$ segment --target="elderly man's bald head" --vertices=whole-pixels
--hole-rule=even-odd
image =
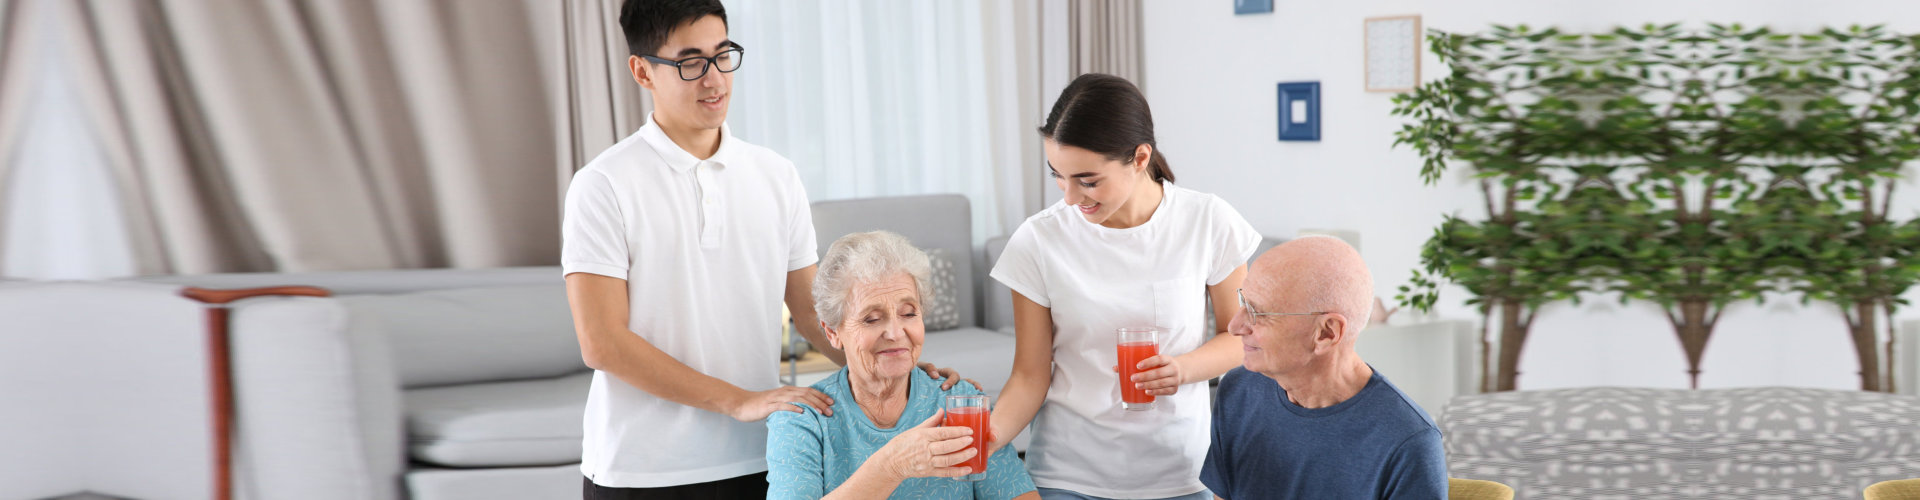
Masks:
[[[1247,287],[1274,304],[1263,306],[1274,310],[1264,312],[1338,312],[1349,320],[1345,333],[1351,337],[1369,323],[1373,293],[1373,285],[1370,273],[1358,252],[1342,240],[1326,236],[1308,236],[1284,243],[1261,255],[1250,267]]]

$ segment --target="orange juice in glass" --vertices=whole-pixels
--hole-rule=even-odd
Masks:
[[[987,466],[987,455],[986,450],[990,412],[986,395],[950,395],[945,398],[945,414],[942,425],[954,427],[970,427],[973,431],[972,435],[973,441],[968,446],[977,452],[972,458],[955,466],[969,468],[971,472],[967,475],[955,478],[962,481],[979,481],[984,479]]]
[[[1118,330],[1117,339],[1117,352],[1122,405],[1125,410],[1135,411],[1148,410],[1154,408],[1155,397],[1146,393],[1144,389],[1137,388],[1131,377],[1139,371],[1136,367],[1138,363],[1158,354],[1158,338],[1162,329],[1155,327],[1123,327]]]

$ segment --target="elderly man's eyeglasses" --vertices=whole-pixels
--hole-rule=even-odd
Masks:
[[[735,43],[731,48],[724,50],[713,56],[696,56],[674,61],[650,55],[640,56],[645,60],[659,64],[677,67],[679,77],[686,81],[692,81],[697,80],[705,76],[710,68],[718,69],[721,73],[729,73],[738,69],[742,61],[743,48]]]
[[[1258,312],[1245,298],[1242,289],[1236,289],[1236,294],[1238,298],[1241,310],[1251,318],[1258,318],[1262,316],[1309,316],[1314,315],[1331,314],[1328,312],[1309,312],[1297,313],[1275,312]]]

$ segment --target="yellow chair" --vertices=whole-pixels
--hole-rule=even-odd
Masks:
[[[1920,478],[1884,481],[1870,486],[1864,490],[1863,494],[1866,500],[1920,500]]]
[[[1453,500],[1512,500],[1515,492],[1509,487],[1501,483],[1491,481],[1467,479],[1449,478],[1449,498]],[[1873,499],[1869,495],[1869,500]]]

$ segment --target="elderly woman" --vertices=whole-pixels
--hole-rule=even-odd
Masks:
[[[900,235],[880,231],[848,235],[834,242],[820,264],[812,292],[828,340],[847,355],[844,369],[812,386],[834,400],[837,411],[827,416],[805,406],[801,412],[776,412],[768,419],[768,499],[854,498],[1037,499],[1036,489],[1021,461],[1006,447],[989,457],[985,479],[973,483],[952,479],[969,473],[961,464],[976,454],[970,443],[988,436],[973,436],[967,427],[941,427],[944,396],[981,394],[969,383],[946,389],[916,366],[923,343],[922,300],[928,294],[930,259]]]

